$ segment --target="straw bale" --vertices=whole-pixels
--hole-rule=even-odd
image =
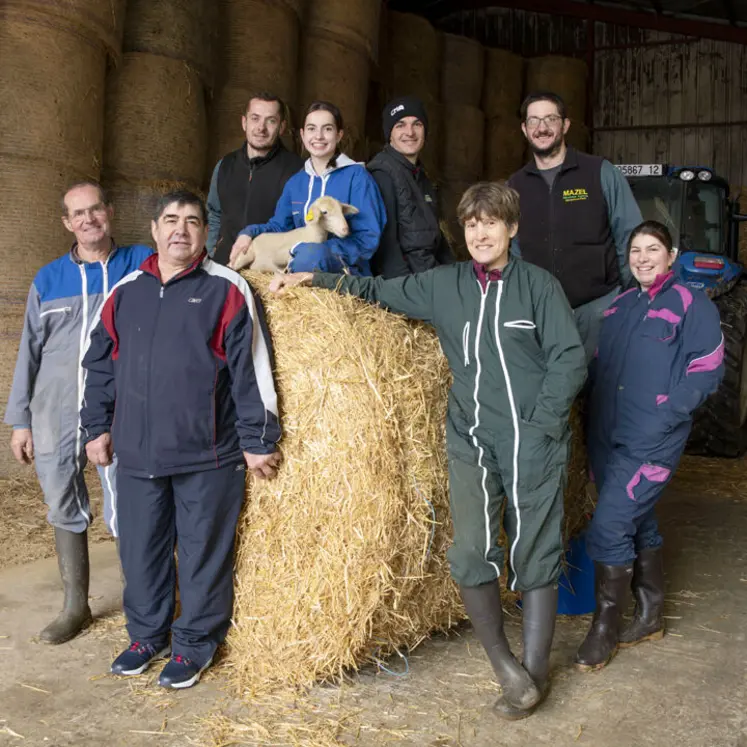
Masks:
[[[124,31],[123,51],[156,54],[184,61],[196,70],[208,85],[212,83],[214,72],[214,56],[216,52],[218,25],[217,7],[214,0],[129,0]]]
[[[445,179],[452,181],[476,181],[481,177],[483,169],[484,116],[481,110],[465,104],[456,107],[448,106],[443,107],[443,135],[444,143],[442,164]]]
[[[583,152],[590,152],[590,136],[588,127],[581,121],[573,121],[565,138],[567,144]]]
[[[123,54],[122,64],[111,72],[107,81],[104,156],[104,171],[107,178],[117,178],[201,182],[205,171],[207,126],[203,85],[196,71],[184,62],[164,56],[135,52]]]
[[[565,100],[568,116],[572,119],[583,123],[586,113],[587,85],[588,68],[585,61],[577,58],[551,55],[528,59],[526,74],[526,88],[528,93],[535,91],[550,91],[558,94]]]
[[[499,117],[518,116],[521,104],[524,85],[524,61],[522,57],[502,49],[486,48],[485,53],[485,72],[482,96],[482,108],[487,119]]]
[[[109,53],[116,57],[121,49],[127,0],[0,0],[0,8],[4,15],[20,14],[28,18],[35,18],[51,27],[74,29],[81,35],[91,41],[103,45]]]
[[[286,4],[270,0],[221,0],[220,5],[219,87],[225,84],[244,89],[274,92],[289,103],[295,101],[300,27],[299,17],[296,12]]]
[[[269,277],[249,272],[244,274],[262,296],[274,345],[276,375],[284,434],[280,445],[284,461],[275,481],[249,481],[247,500],[238,528],[234,617],[225,660],[238,691],[248,696],[282,685],[301,686],[338,678],[346,668],[354,668],[393,651],[414,647],[433,631],[449,627],[464,615],[445,557],[451,534],[448,504],[444,424],[450,375],[434,330],[349,297],[322,290],[297,289],[278,299],[267,292]]]
[[[278,0],[293,10],[302,22],[304,21],[307,12],[307,8],[309,4],[308,0]]]
[[[414,14],[389,11],[387,23],[388,33],[388,61],[381,60],[386,64],[391,91],[394,96],[409,95],[419,96],[427,106],[440,100],[441,36],[425,18]]]
[[[119,245],[128,245],[137,243],[152,245],[151,223],[158,201],[163,194],[176,189],[188,189],[201,195],[201,190],[195,185],[180,181],[176,182],[166,181],[141,182],[121,180],[106,180],[104,185],[108,191],[114,207],[113,236]]]
[[[303,112],[312,101],[321,99],[334,102],[340,109],[343,115],[345,135],[342,145],[345,152],[353,158],[360,154],[365,145],[364,139],[368,90],[369,59],[364,53],[341,42],[339,37],[320,31],[308,29],[303,36],[301,56],[299,108]]]
[[[474,107],[480,107],[483,86],[485,57],[482,45],[476,41],[463,36],[446,33],[442,33],[441,100],[450,105],[459,105],[464,104]]]
[[[486,120],[485,141],[484,148],[485,162],[484,177],[488,180],[504,180],[523,166],[526,146],[526,141],[521,128],[521,122],[517,116],[510,114],[503,117]]]
[[[376,61],[378,57],[378,45],[380,25],[381,0],[315,0],[309,3],[304,31],[312,33],[323,32],[337,37],[343,44],[367,55],[370,60]]]
[[[427,105],[426,109],[428,116],[428,126],[425,145],[421,154],[421,158],[428,174],[436,182],[440,182],[443,174],[443,152],[444,144],[443,121],[443,108],[441,104],[433,103]]]
[[[106,54],[101,45],[73,32],[59,23],[52,23],[41,14],[21,15],[14,11],[3,8],[4,12],[0,26],[0,155],[21,156],[41,159],[55,165],[93,176],[98,174],[101,160]]]
[[[465,246],[463,231],[457,219],[457,207],[462,196],[466,190],[473,182],[471,181],[447,180],[439,187],[439,206],[442,219],[442,228],[451,247],[458,259],[468,259],[469,255]]]
[[[444,552],[450,535],[445,471],[444,420],[449,374],[433,331],[355,299],[324,291],[300,289],[279,300],[266,294],[267,276],[245,274],[263,295],[275,348],[277,381],[283,420],[283,466],[277,479],[269,483],[252,482],[238,534],[234,628],[229,637],[228,662],[242,691],[281,683],[301,685],[334,678],[381,652],[418,643],[429,631],[449,626],[460,614],[456,591],[450,580]]]

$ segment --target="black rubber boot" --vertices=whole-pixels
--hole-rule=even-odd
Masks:
[[[468,615],[478,638],[487,654],[502,690],[501,700],[516,709],[524,711],[531,708],[539,702],[541,694],[528,672],[515,658],[511,652],[504,630],[500,588],[498,581],[474,587],[460,586],[460,592]],[[501,709],[497,709],[497,714],[502,715]]]
[[[523,666],[529,673],[540,692],[542,698],[536,704],[528,709],[518,709],[512,706],[502,696],[496,704],[496,708],[507,720],[518,720],[528,717],[544,699],[549,689],[549,673],[550,655],[554,633],[558,599],[558,585],[551,585],[522,593],[523,621]]]
[[[50,644],[61,644],[70,640],[92,623],[92,617],[88,602],[89,578],[89,562],[87,532],[77,533],[55,528],[55,538],[58,563],[64,591],[64,602],[63,609],[56,619],[40,633],[40,641]]]
[[[663,554],[661,548],[641,550],[634,564],[632,587],[636,603],[635,613],[632,621],[621,634],[619,644],[621,648],[630,647],[647,640],[660,640],[664,634],[663,610],[664,602],[664,587]]]
[[[616,653],[618,646],[622,616],[629,601],[633,569],[633,564],[613,566],[595,562],[595,586],[596,608],[590,629],[575,657],[576,669],[585,672],[597,670],[606,666]]]

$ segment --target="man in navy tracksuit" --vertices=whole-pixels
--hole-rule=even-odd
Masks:
[[[173,654],[159,678],[160,685],[181,689],[196,683],[228,631],[233,600],[232,569],[235,530],[244,495],[246,466],[257,478],[273,477],[278,460],[276,445],[280,435],[269,341],[259,305],[246,282],[238,274],[214,262],[206,254],[207,223],[204,203],[191,192],[174,192],[161,199],[152,231],[158,252],[116,285],[103,307],[85,356],[86,382],[81,418],[89,458],[97,465],[107,464],[115,450],[118,460],[120,553],[126,583],[123,602],[131,644],[112,664],[112,673],[129,676],[143,672],[154,659],[169,652],[169,632]],[[181,614],[173,624],[176,584],[174,549],[178,552]]]

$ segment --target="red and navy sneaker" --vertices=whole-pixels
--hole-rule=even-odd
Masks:
[[[111,666],[111,673],[118,675],[127,676],[138,675],[144,672],[154,660],[168,656],[170,653],[170,648],[168,645],[160,650],[156,649],[152,644],[134,641],[129,648],[120,654],[114,661]]]
[[[158,684],[164,687],[175,689],[189,688],[196,684],[199,680],[201,675],[212,663],[212,658],[205,664],[201,667],[197,664],[188,658],[175,653],[163,669],[158,680]]]

